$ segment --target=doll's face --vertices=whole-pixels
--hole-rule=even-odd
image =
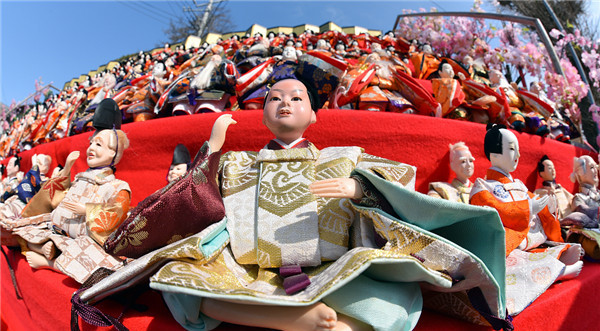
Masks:
[[[18,172],[20,167],[17,164],[16,166],[16,161],[17,161],[16,157],[12,157],[9,161],[6,168],[7,177],[11,177],[15,176]]]
[[[159,78],[163,78],[164,77],[166,72],[165,67],[163,63],[159,62],[158,64],[157,62],[153,69],[152,74],[155,77]]]
[[[556,177],[556,173],[554,165],[552,161],[550,160],[546,160],[541,163],[544,165],[544,171],[543,171],[539,173],[541,178],[546,181],[551,181],[555,179]]]
[[[297,80],[291,79],[287,79],[278,82],[272,86],[265,103],[263,114],[263,122],[276,137],[284,142],[289,143],[301,137],[306,129],[309,125],[316,122],[316,113],[312,110],[307,90],[303,83]]]
[[[599,178],[598,177],[598,165],[594,162],[587,162],[585,172],[580,172],[580,173],[578,177],[580,186],[582,184],[586,184],[591,185],[595,187],[598,185]]]
[[[286,46],[283,51],[282,55],[283,59],[293,59],[293,60],[297,59],[296,53],[296,49],[295,48],[290,46]]]
[[[501,81],[502,74],[500,71],[496,70],[492,70],[489,75],[490,75],[490,81],[494,84],[499,84]]]
[[[490,160],[493,166],[497,167],[501,169],[507,173],[513,172],[517,167],[520,156],[519,148],[519,144],[517,139],[515,135],[511,132],[505,129],[499,129],[502,134],[502,154],[494,153],[490,153]]]
[[[455,173],[457,178],[461,181],[464,182],[472,176],[474,172],[474,158],[469,150],[465,148],[464,149],[453,150],[453,156],[450,164],[451,168]]]
[[[440,73],[440,76],[443,78],[450,78],[454,77],[454,73],[453,69],[451,65],[447,63],[444,63],[442,66]]]
[[[182,164],[178,164],[172,165],[170,166],[168,174],[167,179],[169,183],[174,181],[182,176],[186,173],[187,169],[187,164],[183,163]]]
[[[90,140],[90,144],[86,152],[87,161],[88,167],[92,168],[109,166],[111,163],[116,153],[114,149],[109,146],[111,135],[114,137],[115,133],[111,130],[103,130],[98,133]]]

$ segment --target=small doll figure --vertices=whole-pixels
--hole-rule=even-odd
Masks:
[[[495,208],[500,216],[505,230],[506,250],[506,265],[507,285],[506,292],[508,313],[512,315],[518,314],[558,279],[568,279],[578,275],[583,265],[580,259],[582,250],[579,244],[569,245],[563,243],[559,221],[551,214],[546,206],[550,197],[548,195],[537,199],[520,180],[512,177],[510,173],[516,170],[520,156],[519,145],[516,135],[500,125],[492,125],[485,135],[484,147],[485,153],[492,166],[487,171],[485,179],[477,178],[471,191],[470,204]],[[538,273],[544,269],[543,279]]]
[[[24,175],[20,170],[20,163],[21,157],[15,156],[10,158],[7,164],[6,169],[6,177],[2,181],[2,186],[4,190],[0,198],[0,202],[3,202],[11,196],[15,194],[17,186],[22,180]]]
[[[571,181],[579,183],[579,193],[575,194],[572,200],[571,207],[573,212],[561,220],[561,225],[566,226],[572,226],[586,228],[598,228],[599,224],[600,193],[597,188],[599,183],[598,170],[598,166],[591,156],[584,155],[580,157],[575,157],[573,161],[573,172],[570,177]]]
[[[182,144],[178,144],[174,151],[172,160],[167,177],[167,181],[170,183],[178,179],[186,173],[189,165],[191,161],[190,155],[188,149]]]
[[[469,197],[472,185],[470,178],[474,172],[474,159],[469,149],[464,142],[457,142],[457,143],[449,145],[450,151],[450,166],[455,175],[455,177],[451,183],[439,182],[433,182],[429,184],[429,190],[428,195],[431,196],[457,202],[469,203]]]
[[[32,168],[25,174],[23,178],[14,189],[12,195],[5,194],[3,197],[5,198],[4,203],[0,205],[0,220],[13,219],[19,217],[22,210],[29,201],[39,190],[41,186],[47,179],[46,174],[49,170],[49,167],[52,160],[50,156],[42,154],[32,156]]]
[[[556,171],[553,162],[545,154],[538,163],[538,174],[543,179],[542,188],[537,189],[534,193],[540,196],[550,195],[550,197],[548,205],[549,211],[560,220],[561,220],[569,214],[571,213],[571,202],[573,198],[572,194],[558,183],[556,183]]]
[[[568,227],[566,238],[568,242],[580,243],[589,257],[596,260],[600,260],[600,248],[599,243],[600,239],[599,222],[600,194],[597,188],[599,183],[598,170],[598,166],[592,157],[586,155],[574,158],[573,172],[570,180],[579,182],[579,193],[576,193],[572,202],[572,208],[573,212],[566,217],[561,221],[561,225]]]
[[[53,268],[82,283],[99,267],[103,267],[114,270],[122,266],[123,262],[120,258],[109,255],[100,246],[109,234],[115,230],[125,218],[129,208],[130,190],[126,182],[116,179],[113,173],[115,165],[119,163],[129,142],[125,133],[120,130],[121,120],[121,113],[115,101],[111,99],[105,99],[100,102],[99,109],[110,109],[109,113],[95,111],[93,123],[96,131],[92,136],[86,154],[86,158],[89,169],[76,175],[74,181],[65,197],[51,213],[19,219],[12,233],[21,237],[23,250],[28,262],[32,268]],[[68,155],[66,169],[79,157],[79,152],[75,151]]]

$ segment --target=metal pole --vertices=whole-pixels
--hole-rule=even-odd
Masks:
[[[582,80],[585,84],[591,87],[589,83],[585,72],[581,64],[580,60],[575,51],[571,42],[567,43],[567,49],[572,58]],[[560,30],[565,31],[562,25],[558,19],[555,13],[546,0],[543,0],[543,2],[552,19],[556,25]],[[588,91],[587,96],[591,104],[595,104],[595,100],[592,93],[590,88]]]

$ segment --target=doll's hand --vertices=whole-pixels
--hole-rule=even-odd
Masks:
[[[70,174],[71,169],[75,162],[79,157],[81,152],[77,151],[72,151],[67,157],[64,168],[63,169],[60,173],[61,176],[69,176]]]
[[[309,185],[309,188],[312,194],[322,197],[331,198],[342,198],[361,199],[364,195],[361,187],[357,180],[350,178],[334,178],[318,181],[317,181]]]
[[[86,213],[86,209],[85,205],[72,201],[67,201],[63,200],[61,203],[62,207],[78,215],[85,215]]]
[[[79,157],[80,156],[80,152],[78,151],[73,151],[68,155],[65,163],[65,167],[69,166],[70,167],[72,166]]]
[[[549,196],[547,195],[542,197],[538,199],[538,195],[533,196],[535,197],[529,198],[530,213],[533,215],[533,214],[537,214],[548,204],[549,200]]]
[[[215,122],[213,126],[211,136],[208,143],[211,151],[212,152],[220,151],[225,141],[226,133],[228,127],[232,124],[238,123],[233,119],[231,114],[226,114],[219,117]]]
[[[457,72],[459,73],[457,74],[460,80],[462,81],[466,80],[466,79],[465,75],[461,72]]]

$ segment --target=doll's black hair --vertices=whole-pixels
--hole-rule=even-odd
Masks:
[[[490,154],[495,153],[502,154],[502,134],[499,129],[506,129],[506,126],[499,124],[488,124],[486,128],[487,130],[484,140],[484,152],[488,160],[490,160]]]
[[[311,83],[299,75],[298,74],[296,78],[292,77],[288,77],[280,80],[279,81],[287,79],[294,79],[299,81],[306,87],[308,96],[309,96],[309,100],[311,105],[311,109],[317,114],[319,108],[320,102],[320,98],[317,90],[312,83]],[[269,87],[263,101],[263,110],[268,99],[268,96],[270,92],[270,87]]]
[[[548,156],[547,155],[543,155],[539,161],[537,165],[538,174],[544,171],[545,169],[545,165],[543,163],[544,161],[549,160],[550,160]]]

